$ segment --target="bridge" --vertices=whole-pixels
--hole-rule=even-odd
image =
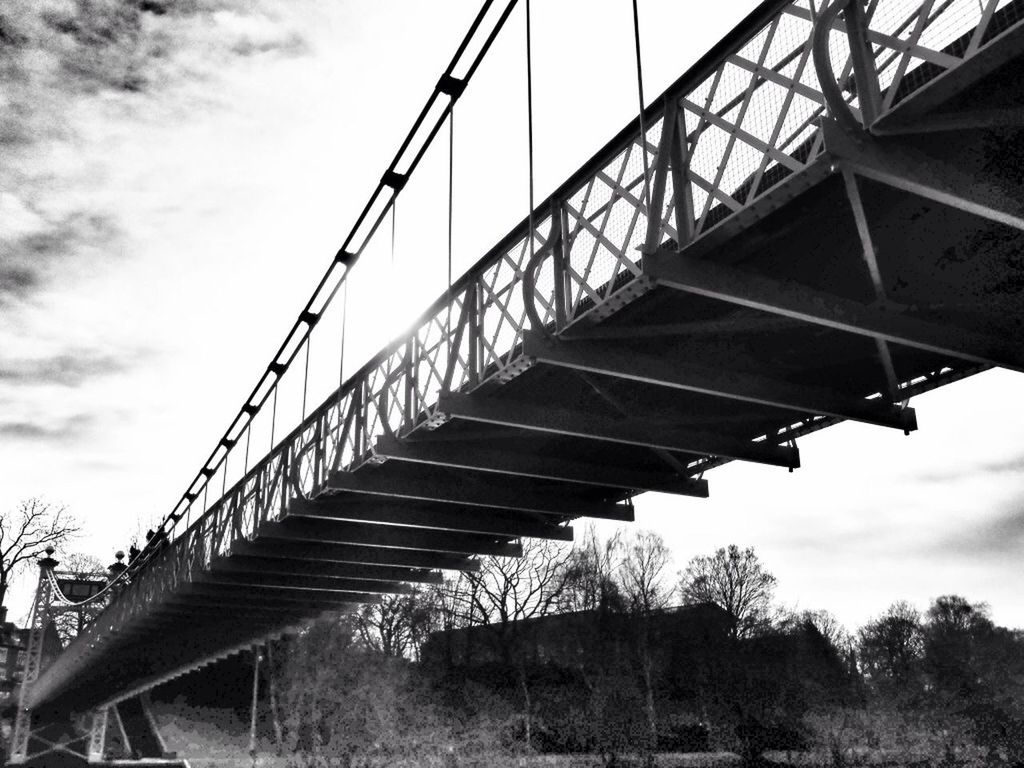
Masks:
[[[441,571],[478,568],[478,555],[517,556],[524,536],[571,541],[574,518],[633,519],[632,497],[647,491],[705,498],[708,471],[733,460],[797,469],[800,437],[848,419],[908,433],[918,427],[910,398],[994,366],[1024,371],[1024,91],[1024,0],[767,0],[658,97],[637,116],[433,302],[410,332],[389,345],[307,412],[306,386],[298,424],[250,464],[251,437],[259,418],[276,425],[279,385],[287,376],[308,377],[310,340],[325,314],[516,4],[487,2],[343,246],[246,403],[146,550],[111,581],[104,612],[52,661],[43,663],[41,638],[48,615],[69,604],[44,560],[12,757],[15,763],[31,759],[40,722],[94,712],[91,756],[101,753],[107,712],[153,686],[313,618],[441,579]]]

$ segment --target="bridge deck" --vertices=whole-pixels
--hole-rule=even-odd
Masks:
[[[701,498],[709,492],[702,473],[731,459],[798,467],[797,437],[848,418],[906,432],[917,428],[909,397],[996,364],[1024,371],[1019,339],[1024,315],[1021,96],[1021,2],[878,2],[862,38],[879,81],[875,96],[857,68],[856,16],[832,19],[824,48],[845,107],[826,106],[828,87],[813,59],[812,12],[806,3],[768,2],[648,109],[646,142],[634,122],[538,209],[532,237],[524,222],[454,286],[450,325],[446,300],[437,302],[414,333],[372,360],[192,526],[140,568],[119,599],[38,678],[28,702],[79,710],[127,695],[315,615],[439,579],[436,569],[474,568],[476,554],[516,555],[521,536],[569,539],[568,521],[579,516],[631,520],[630,497],[649,489]],[[843,113],[871,125],[871,134],[851,130]],[[641,149],[650,152],[651,176],[644,178]],[[645,195],[660,215],[649,223]]]

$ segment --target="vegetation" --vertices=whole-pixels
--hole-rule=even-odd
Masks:
[[[294,639],[275,644],[269,674],[281,713],[280,748],[292,765],[509,765],[541,753],[574,754],[608,765],[666,765],[667,752],[733,752],[748,766],[777,762],[818,765],[1024,766],[1024,634],[993,625],[986,607],[954,595],[940,596],[923,613],[899,601],[855,633],[847,632],[827,610],[788,613],[771,604],[775,580],[753,550],[731,546],[692,561],[674,577],[666,544],[648,531],[602,541],[590,529],[575,548],[532,542],[521,560],[484,559],[481,570],[316,624]]]
[[[668,752],[733,753],[747,767],[776,762],[816,766],[897,765],[943,768],[1024,768],[1024,633],[995,625],[986,606],[957,595],[938,596],[924,611],[899,600],[855,632],[848,632],[827,610],[787,612],[773,603],[776,580],[752,548],[724,547],[674,572],[666,543],[653,532],[638,531],[601,540],[591,527],[575,547],[548,541],[525,541],[523,558],[483,558],[479,569],[365,606],[355,612],[323,618],[297,635],[267,645],[260,666],[264,739],[289,766],[516,765],[544,754],[574,755],[609,766],[663,766]],[[0,590],[6,590],[11,575],[51,546],[68,542],[78,527],[63,509],[30,499],[2,521]],[[97,560],[68,554],[63,568],[87,578],[104,570]],[[93,617],[81,611],[61,614],[58,630],[65,641]],[[250,691],[253,656],[246,667],[225,688]],[[205,684],[199,688],[216,698],[192,704],[215,707],[225,690]],[[238,719],[248,721],[249,701],[238,701]]]
[[[14,510],[0,517],[0,606],[4,603],[12,578],[27,566],[42,556],[47,547],[58,547],[74,538],[80,530],[77,521],[67,511],[65,507],[51,504],[39,498],[30,498],[19,503]]]

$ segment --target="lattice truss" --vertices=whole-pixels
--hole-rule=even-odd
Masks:
[[[527,367],[520,345],[531,320],[524,292],[528,272],[535,276],[531,298],[539,322],[558,331],[614,311],[631,292],[643,291],[642,252],[669,242],[684,246],[704,237],[756,203],[780,183],[814,164],[824,151],[819,119],[826,115],[825,101],[812,58],[812,31],[824,8],[814,0],[780,3],[776,15],[710,70],[664,94],[639,131],[589,166],[597,170],[570,189],[562,189],[538,210],[546,211],[496,246],[485,260],[439,300],[409,336],[393,344],[347,382],[167,547],[150,554],[129,585],[65,657],[93,650],[112,629],[133,618],[208,567],[211,559],[229,553],[236,542],[253,539],[263,524],[280,520],[295,497],[313,498],[326,491],[329,472],[372,462],[376,438],[436,426],[445,418],[435,408],[441,391],[469,391],[489,381],[507,381]],[[884,113],[930,80],[964,62],[1021,20],[1012,0],[866,0],[866,36]],[[828,31],[830,67],[854,116],[861,115],[847,28],[840,15]]]

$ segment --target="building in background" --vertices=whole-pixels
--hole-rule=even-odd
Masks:
[[[7,608],[0,606],[0,708],[5,709],[16,701],[28,640],[29,630],[25,628],[19,628],[14,623],[7,621]]]

